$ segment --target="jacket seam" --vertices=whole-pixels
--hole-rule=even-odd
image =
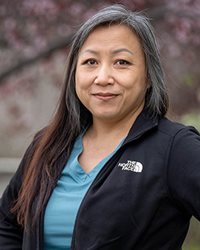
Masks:
[[[183,131],[187,129],[184,127],[180,129],[172,136],[171,141],[168,146],[169,150],[166,161],[165,168],[165,174],[167,190],[168,195],[171,200],[176,204],[177,204],[178,207],[180,207],[180,204],[179,203],[174,197],[169,184],[169,165],[172,152],[172,151],[174,147],[175,139],[177,138],[178,134],[179,134]]]

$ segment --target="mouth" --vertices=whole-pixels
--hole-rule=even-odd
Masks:
[[[100,93],[96,93],[92,94],[93,96],[100,100],[104,100],[104,101],[113,99],[118,96],[120,95],[118,94],[112,93],[106,92],[108,93],[98,92]]]

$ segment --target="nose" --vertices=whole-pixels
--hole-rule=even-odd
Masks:
[[[100,67],[99,68],[97,72],[96,79],[95,77],[94,83],[100,85],[110,85],[114,83],[114,79],[112,73],[112,69],[107,65],[103,65]]]

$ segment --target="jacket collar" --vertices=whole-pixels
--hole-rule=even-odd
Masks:
[[[135,140],[139,138],[147,132],[158,126],[158,123],[160,118],[157,116],[154,117],[150,116],[149,112],[148,111],[144,109],[139,115],[134,123],[131,128],[126,139],[125,139],[124,143],[126,143],[130,141]]]

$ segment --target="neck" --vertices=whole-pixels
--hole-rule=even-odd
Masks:
[[[120,138],[124,138],[128,133],[133,124],[140,113],[141,111],[136,115],[135,115],[128,117],[123,118],[125,119],[109,121],[107,120],[102,120],[97,118],[93,118],[93,122],[88,132],[89,132],[92,137],[93,135],[93,138],[105,138],[105,140],[116,137]]]

